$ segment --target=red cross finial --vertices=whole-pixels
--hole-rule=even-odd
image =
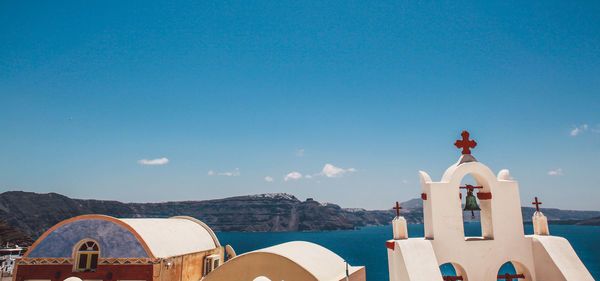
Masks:
[[[537,197],[535,197],[535,201],[531,203],[535,205],[536,205],[536,211],[540,212],[539,211],[539,205],[543,204],[541,203],[543,202],[539,202]]]
[[[392,208],[396,210],[397,216],[398,218],[400,215],[400,209],[402,209],[401,205],[400,207],[398,201],[396,201],[396,206]]]
[[[461,133],[462,139],[463,140],[457,140],[454,144],[458,149],[462,148],[462,154],[471,154],[470,148],[474,148],[477,144],[474,140],[469,140],[469,133],[465,130]]]

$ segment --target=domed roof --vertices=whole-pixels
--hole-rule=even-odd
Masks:
[[[199,220],[190,217],[118,219],[113,217],[101,215],[83,215],[60,222],[51,228],[36,241],[25,255],[25,257],[44,257],[67,258],[72,256],[73,246],[83,239],[92,239],[100,244],[100,256],[104,258],[164,258],[209,250],[220,247],[220,243],[212,230]]]
[[[253,253],[259,252],[276,254],[286,258],[294,262],[305,269],[317,278],[317,280],[337,280],[345,274],[346,261],[330,250],[317,244],[304,241],[293,241],[250,252]]]
[[[257,280],[257,278],[267,278],[271,280],[334,281],[345,279],[346,275],[346,262],[339,256],[333,252],[319,245],[313,243],[302,241],[293,241],[254,251],[237,256],[216,269],[208,275],[203,280],[209,281],[216,280],[232,280],[233,277],[237,280]],[[365,271],[364,267],[354,266],[348,266],[348,272],[352,280],[364,280]]]

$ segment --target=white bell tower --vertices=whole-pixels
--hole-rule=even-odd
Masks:
[[[425,237],[390,241],[386,242],[391,281],[420,280],[424,281],[443,280],[459,280],[482,281],[511,280],[527,281],[538,280],[594,280],[565,239],[546,235],[532,235],[526,236],[524,232],[518,183],[510,178],[509,170],[502,170],[496,175],[486,166],[475,159],[471,154],[470,148],[474,148],[477,143],[469,138],[469,133],[463,130],[462,139],[454,144],[463,149],[461,158],[446,170],[439,182],[434,182],[426,172],[419,171],[422,188],[423,209]],[[478,185],[465,188],[478,188],[477,196],[480,202],[481,236],[475,237],[466,237],[464,230],[462,202],[460,192],[461,182],[466,175],[472,175]],[[504,279],[498,275],[499,267],[511,261],[517,273]],[[456,272],[456,276],[442,276],[439,265],[451,263]]]

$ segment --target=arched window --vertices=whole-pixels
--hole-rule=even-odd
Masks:
[[[82,242],[78,243],[78,247],[76,247],[75,260],[75,271],[80,272],[85,272],[96,271],[100,250],[97,242],[90,240],[85,240]]]

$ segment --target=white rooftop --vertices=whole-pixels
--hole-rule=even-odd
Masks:
[[[135,230],[148,246],[153,255],[157,258],[163,258],[181,255],[213,249],[220,247],[219,242],[209,228],[199,221],[192,218],[182,217],[174,217],[169,219],[159,218],[148,218],[118,219],[130,226]]]

